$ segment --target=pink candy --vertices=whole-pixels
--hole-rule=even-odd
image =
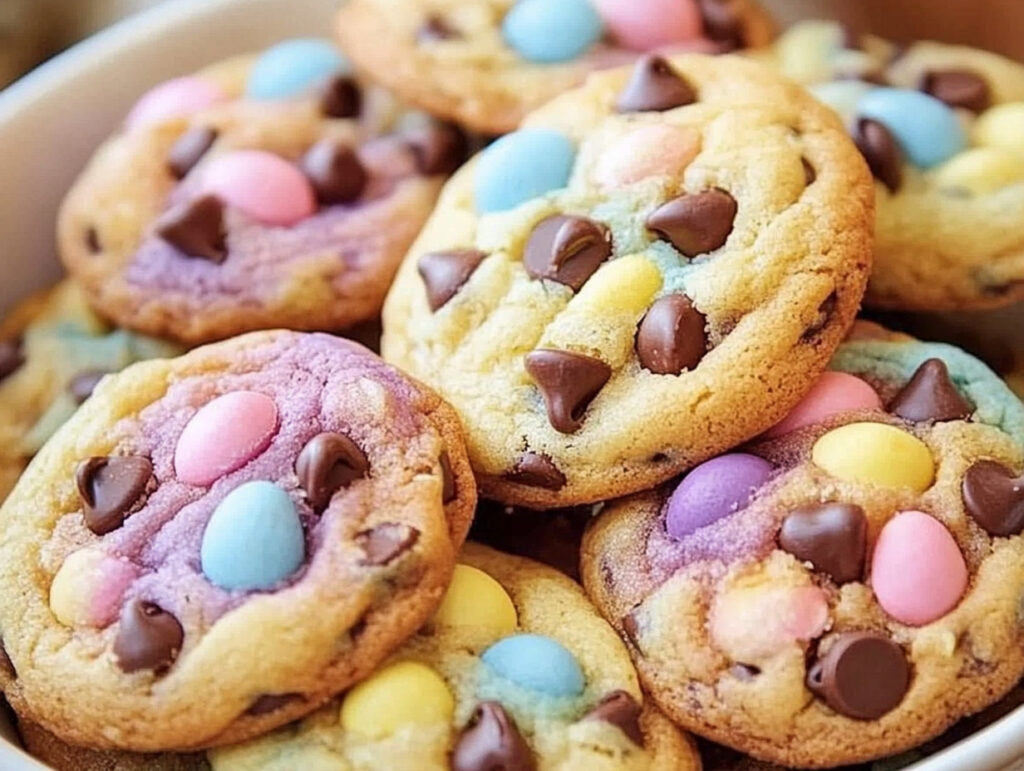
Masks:
[[[222,476],[240,468],[267,448],[278,427],[278,410],[274,401],[266,395],[248,391],[236,391],[218,397],[201,408],[184,428],[176,446],[174,465],[178,478],[187,483],[207,486]]]
[[[166,82],[152,89],[142,96],[131,110],[125,121],[127,129],[132,130],[175,118],[183,118],[212,105],[226,100],[227,96],[214,84],[196,77],[180,77]]]
[[[106,557],[100,563],[94,574],[90,578],[93,584],[93,590],[88,603],[89,625],[98,628],[104,628],[115,621],[119,616],[125,592],[139,575],[138,569],[129,562],[111,557]]]
[[[701,35],[702,31],[701,15],[695,0],[597,0],[593,3],[618,44],[637,51],[646,51],[662,46],[688,41]]]
[[[871,586],[881,606],[890,616],[903,623],[915,626],[927,624],[943,616],[955,607],[966,589],[968,578],[967,567],[958,545],[944,525],[926,513],[912,510],[899,513],[883,527],[874,549],[871,570]]]
[[[883,405],[876,391],[862,379],[846,373],[829,371],[822,374],[818,380],[807,394],[785,418],[764,434],[764,438],[776,438],[806,426],[821,422],[833,415],[847,411],[862,410],[881,410]]]
[[[828,622],[828,605],[822,589],[811,586],[800,587],[748,588],[728,591],[717,600],[711,622],[711,632],[717,646],[728,655],[738,660],[755,661],[769,657],[797,641],[811,640],[821,634]]]
[[[683,172],[699,151],[700,137],[695,130],[685,127],[660,124],[651,124],[631,131],[604,152],[598,160],[593,175],[596,182],[606,189],[621,187],[657,175],[664,175],[679,179]]]
[[[227,203],[264,224],[283,226],[292,225],[312,215],[316,210],[315,193],[308,179],[295,165],[272,153],[253,150],[245,150],[225,154],[211,160],[204,171],[202,182],[202,192],[215,194]]]

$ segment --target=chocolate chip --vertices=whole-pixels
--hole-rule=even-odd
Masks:
[[[497,701],[484,701],[477,706],[471,719],[458,738],[450,760],[451,771],[534,771],[537,767],[536,759],[511,718]]]
[[[186,257],[205,259],[215,263],[222,263],[227,257],[226,240],[223,218],[224,206],[221,200],[213,194],[207,194],[177,206],[165,213],[156,223],[155,230],[157,235],[174,247]]]
[[[920,90],[938,99],[951,107],[963,108],[979,114],[991,105],[990,89],[987,82],[980,76],[972,71],[956,69],[948,70],[930,70],[923,75],[919,86]]]
[[[628,83],[617,99],[615,108],[619,113],[654,111],[664,111],[697,102],[697,93],[685,79],[675,72],[665,59],[657,55],[647,54],[638,60]]]
[[[597,269],[612,253],[611,234],[607,227],[602,224],[583,217],[567,215],[553,215],[536,224],[528,239],[522,256],[526,271],[533,278],[539,279],[546,278],[570,287],[574,292],[579,290]]]
[[[837,712],[853,719],[871,720],[879,718],[897,706],[907,691],[910,680],[910,668],[901,648],[887,637],[868,632],[853,632],[838,635],[825,655],[812,665],[807,674],[807,687]]]
[[[87,248],[91,254],[96,254],[102,252],[102,246],[100,242],[98,231],[94,226],[90,226],[86,231],[84,237]]]
[[[816,317],[802,334],[801,339],[806,342],[814,339],[828,324],[836,310],[838,303],[838,294],[834,289],[819,306]]]
[[[647,218],[646,226],[668,241],[687,257],[693,257],[713,251],[724,245],[733,228],[737,207],[735,199],[728,193],[720,189],[711,189],[702,192],[682,195],[662,205]]]
[[[919,422],[963,420],[969,418],[974,410],[973,405],[964,398],[950,378],[946,364],[938,358],[931,358],[922,363],[902,390],[893,398],[888,407],[889,412],[910,421]]]
[[[802,561],[810,562],[815,569],[831,576],[839,584],[861,580],[867,548],[867,518],[862,508],[858,505],[839,503],[827,503],[803,507],[791,511],[782,524],[779,535],[779,546]]]
[[[340,433],[324,432],[315,436],[303,447],[296,461],[296,473],[301,487],[314,511],[320,512],[326,507],[337,490],[347,487],[355,480],[366,477],[369,472],[369,463],[364,453],[352,439]]]
[[[13,341],[4,341],[0,342],[0,382],[15,372],[24,364],[25,358],[21,348],[21,340],[15,340]]]
[[[315,191],[318,201],[323,205],[330,205],[350,203],[359,198],[369,179],[369,175],[353,149],[345,143],[329,138],[318,142],[310,148],[301,160],[300,166]]]
[[[184,637],[183,627],[174,616],[154,603],[136,599],[128,603],[122,611],[113,649],[118,664],[122,670],[129,673],[141,670],[153,670],[157,675],[169,668],[176,659],[181,649]]]
[[[889,130],[881,122],[866,118],[862,118],[857,121],[853,138],[857,147],[865,159],[874,177],[880,180],[893,194],[899,190],[902,184],[902,169],[903,159],[902,152]]]
[[[364,553],[363,564],[374,566],[381,566],[386,565],[414,546],[421,534],[418,530],[408,525],[397,523],[384,523],[373,528],[362,532],[356,536],[356,543]]]
[[[445,450],[440,454],[439,463],[441,468],[442,486],[442,503],[448,503],[456,498],[457,491],[455,478],[451,464],[449,453]]]
[[[644,747],[644,739],[639,722],[641,707],[632,695],[622,690],[616,690],[607,695],[583,718],[601,720],[617,727],[632,741],[640,747]]]
[[[295,693],[286,693],[282,694],[264,694],[256,698],[245,712],[246,715],[257,716],[268,714],[296,701],[301,700],[305,697],[301,694]]]
[[[321,111],[330,118],[354,118],[360,115],[362,98],[360,88],[353,78],[346,76],[337,76],[329,81],[322,90],[320,100]]]
[[[639,324],[635,342],[635,346],[641,366],[654,373],[677,375],[685,370],[695,368],[707,352],[706,317],[695,308],[689,298],[681,294],[671,294],[658,299],[649,309]]]
[[[724,44],[731,50],[744,47],[742,17],[739,9],[733,0],[697,0],[702,18],[705,36],[709,39]]]
[[[413,152],[420,173],[426,175],[451,174],[465,161],[469,151],[468,141],[465,134],[456,127],[449,124],[432,124],[427,126],[407,131],[403,135],[403,139]]]
[[[993,536],[1008,536],[1017,535],[1024,531],[1024,476],[1015,474],[1012,470],[995,461],[982,460],[973,464],[965,473],[962,484],[962,496],[966,510],[984,530]]]
[[[153,467],[149,459],[139,456],[107,456],[103,457],[91,457],[79,463],[76,469],[75,478],[78,491],[84,503],[84,518],[86,526],[96,535],[103,535],[121,527],[129,515],[140,506],[153,474]]]
[[[90,397],[101,379],[110,372],[102,370],[85,370],[75,375],[68,384],[67,388],[68,392],[77,405],[80,405]]]
[[[430,15],[423,23],[417,33],[417,41],[421,43],[428,42],[437,42],[461,37],[461,35],[449,25],[445,19],[436,15]]]
[[[808,161],[806,157],[801,157],[801,162],[804,174],[805,182],[805,186],[809,186],[816,181],[816,172],[812,164]]]
[[[505,475],[508,480],[521,484],[556,491],[562,489],[568,480],[548,456],[534,452],[528,451],[520,455],[511,471]]]
[[[425,285],[428,304],[431,310],[435,312],[446,304],[466,282],[487,255],[483,252],[471,249],[458,249],[445,252],[434,252],[423,255],[418,261],[418,271]]]
[[[218,136],[218,132],[210,127],[201,126],[189,129],[174,143],[168,153],[167,160],[167,166],[173,176],[179,180],[185,177],[195,166],[211,147]]]
[[[611,368],[601,360],[568,351],[549,349],[538,349],[525,356],[525,368],[540,388],[545,400],[550,424],[558,431],[564,433],[573,433],[581,427],[583,415],[587,407],[611,376]]]

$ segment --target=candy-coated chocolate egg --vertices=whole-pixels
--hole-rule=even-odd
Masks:
[[[575,157],[575,147],[568,137],[557,131],[537,129],[523,129],[504,136],[492,144],[480,154],[474,173],[474,191],[476,208],[481,214],[508,210],[526,201],[567,185]]]
[[[515,631],[518,622],[516,609],[508,594],[499,582],[482,570],[465,564],[457,564],[449,587],[433,619],[435,625],[445,627],[465,627],[470,626],[487,627],[499,635],[506,635]]]
[[[583,692],[585,685],[584,675],[575,656],[560,643],[548,637],[534,634],[519,634],[504,638],[488,648],[482,655],[483,662],[496,674],[524,688],[554,696],[576,696]]]
[[[853,423],[835,429],[822,436],[815,444],[812,451],[812,461],[828,473],[842,480],[895,488],[908,488],[921,492],[930,487],[934,478],[935,466],[931,452],[925,444],[904,430],[882,423]]]
[[[401,661],[386,666],[350,690],[344,699],[340,713],[340,723],[345,730],[373,739],[383,739],[408,726],[424,726],[451,722],[454,712],[454,699],[446,683],[436,671],[424,664],[410,661]]]

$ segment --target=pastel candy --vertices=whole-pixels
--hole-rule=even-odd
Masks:
[[[843,480],[894,488],[906,488],[922,492],[931,486],[935,474],[934,460],[928,447],[916,437],[896,427],[884,424],[863,422],[845,425],[831,431],[819,438],[812,450],[812,459],[815,464],[833,476]]]
[[[956,155],[936,170],[936,181],[940,188],[955,191],[965,191],[974,195],[982,195],[994,192],[1010,185],[1024,181],[1024,158],[1006,149],[999,147],[976,147]]]
[[[944,525],[928,514],[918,511],[904,511],[893,517],[883,528],[875,545],[871,568],[871,586],[881,606],[890,616],[903,623],[915,626],[927,624],[946,614],[957,605],[967,586],[968,572],[963,556],[956,542]]]
[[[589,318],[617,313],[640,314],[647,308],[662,285],[662,275],[651,260],[640,254],[632,254],[604,263],[583,286],[566,311],[574,317],[589,317],[583,323],[589,323]]]
[[[602,153],[596,164],[593,174],[596,182],[606,189],[613,189],[634,183],[653,176],[667,176],[674,179],[681,178],[684,171],[700,150],[700,134],[691,128],[664,124],[651,124],[632,130]]]
[[[716,598],[711,617],[711,634],[716,646],[737,661],[754,662],[771,656],[795,642],[811,640],[821,634],[828,620],[828,603],[822,590],[812,586],[798,587],[756,587],[731,589]]]
[[[175,472],[180,480],[191,484],[206,485],[243,466],[266,449],[278,428],[278,410],[274,400],[264,394],[248,391],[234,391],[216,398],[198,410],[182,431],[175,450]]]
[[[252,99],[264,100],[283,99],[304,94],[326,81],[335,74],[349,71],[349,65],[336,47],[326,40],[312,39],[296,39],[280,43],[264,51],[251,68],[246,85],[246,96]]]
[[[633,0],[593,0],[598,12],[617,43],[622,46],[637,51],[647,51],[659,47],[689,41],[700,36],[702,31],[702,23],[700,11],[695,0],[646,0],[643,4]]]
[[[435,625],[441,627],[485,627],[495,632],[499,636],[514,632],[518,623],[517,614],[514,604],[501,584],[485,572],[469,565],[457,564],[450,584],[433,620]]]
[[[86,626],[98,628],[106,627],[118,618],[125,593],[130,585],[138,576],[138,570],[130,562],[110,556],[97,549],[86,548],[69,554],[54,577],[50,587],[49,604],[57,620],[66,626]]]
[[[856,80],[840,80],[808,86],[808,90],[820,101],[832,109],[846,122],[850,122],[855,114],[862,98],[876,87],[862,81]]]
[[[975,142],[981,145],[999,148],[1024,156],[1024,102],[1012,102],[994,106],[980,115],[974,125],[973,132]]]
[[[962,124],[954,111],[938,99],[918,91],[890,88],[875,88],[863,96],[858,105],[858,116],[876,120],[884,124],[894,136],[912,163],[921,168],[930,168],[942,163],[967,147],[967,139]]]
[[[758,489],[768,481],[773,471],[772,465],[763,459],[753,455],[742,453],[730,453],[710,460],[697,466],[688,473],[669,498],[666,519],[667,532],[674,538],[682,538],[746,506]]]
[[[289,226],[311,216],[317,209],[314,189],[306,177],[295,165],[272,153],[255,150],[243,150],[221,155],[211,160],[203,171],[202,192],[214,194],[230,205],[242,211],[253,219],[268,225]]]
[[[853,410],[881,410],[883,406],[879,395],[869,384],[860,378],[847,373],[830,371],[822,374],[807,394],[785,418],[764,434],[765,438],[775,438],[789,433],[801,428],[819,423],[834,415]]]
[[[301,566],[305,556],[304,534],[294,503],[283,489],[268,481],[252,481],[243,484],[231,491],[217,506],[204,531],[200,554],[203,573],[213,583],[228,590],[251,590],[268,589],[290,575]]]
[[[541,62],[558,62],[570,60],[581,54],[601,38],[603,31],[602,20],[589,0],[519,0],[507,13],[502,23],[502,32],[505,42],[527,60]]]
[[[124,123],[130,131],[175,118],[183,118],[227,99],[226,95],[214,84],[200,78],[191,76],[173,79],[157,86],[142,96],[129,113]]]
[[[480,154],[474,174],[474,192],[476,208],[482,213],[502,211],[513,208],[523,202],[561,188],[567,184],[575,157],[575,149],[568,137],[557,131],[537,129],[524,129],[507,135],[497,140]]]
[[[340,722],[344,730],[373,739],[383,739],[408,726],[426,726],[450,723],[454,714],[454,699],[446,683],[437,672],[420,662],[402,661],[386,666],[348,692],[341,707]]]
[[[520,634],[504,638],[487,649],[482,655],[483,662],[497,675],[526,689],[543,693],[552,696],[576,696],[583,692],[585,685],[584,675],[575,657],[563,645],[546,636],[531,634]]]

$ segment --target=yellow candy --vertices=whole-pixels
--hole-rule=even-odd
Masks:
[[[382,739],[409,725],[423,726],[451,722],[454,712],[454,699],[444,680],[430,667],[417,662],[403,661],[386,666],[351,690],[345,698],[341,708],[340,721],[343,729],[374,739]]]
[[[975,123],[974,138],[977,144],[1002,148],[1024,156],[1024,102],[1013,102],[995,106],[981,114]]]
[[[638,314],[647,308],[662,284],[661,273],[649,259],[640,254],[632,254],[603,264],[588,280],[569,305],[573,313],[592,313],[600,316],[620,312]]]
[[[66,626],[77,626],[90,625],[93,619],[90,610],[90,591],[94,576],[99,573],[99,568],[105,557],[100,551],[89,549],[83,549],[69,554],[51,582],[49,602],[50,607],[59,622]]]
[[[483,571],[468,565],[456,564],[451,583],[434,617],[434,623],[439,626],[457,627],[478,626],[493,629],[497,636],[505,636],[515,631],[518,623],[516,609],[509,596],[500,583]]]
[[[975,195],[985,194],[1024,180],[1024,158],[1016,156],[1007,150],[999,147],[976,147],[956,155],[938,169],[936,173],[936,181],[940,187],[965,190]]]
[[[872,484],[886,487],[907,488],[920,492],[931,486],[934,478],[934,462],[930,449],[917,438],[898,428],[880,423],[854,423],[837,428],[822,436],[815,444],[812,451],[812,461],[833,476],[846,481]]]

